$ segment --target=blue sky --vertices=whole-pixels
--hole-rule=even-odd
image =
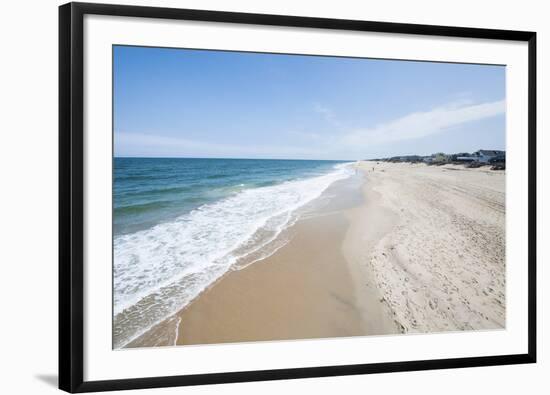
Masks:
[[[115,46],[114,51],[114,136],[115,156],[324,159],[358,159],[410,154],[428,154],[436,152],[470,152],[480,149],[505,149],[505,67],[496,66],[309,56]]]

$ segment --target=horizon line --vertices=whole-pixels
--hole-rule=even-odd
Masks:
[[[219,159],[234,160],[284,160],[291,161],[289,160],[302,161],[329,161],[350,162],[359,161],[365,159],[316,159],[294,158],[257,158],[235,157],[210,157],[178,156],[117,156],[113,155],[113,159],[122,158],[155,159],[211,159],[215,160]]]

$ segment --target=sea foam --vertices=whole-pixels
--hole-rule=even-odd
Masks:
[[[206,204],[170,222],[159,224],[151,228],[130,234],[119,235],[114,238],[114,323],[113,327],[114,347],[119,349],[184,307],[221,276],[235,267],[240,258],[256,255],[263,247],[275,240],[282,230],[296,222],[296,210],[320,196],[323,191],[334,182],[348,177],[354,172],[348,164],[337,164],[329,174],[286,182],[276,185],[242,190],[235,195],[211,204]]]

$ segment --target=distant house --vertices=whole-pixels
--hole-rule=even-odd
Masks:
[[[499,155],[496,156],[490,159],[489,158],[489,163],[505,163],[506,161],[506,156],[504,152],[503,154]]]
[[[471,156],[475,158],[475,161],[483,163],[489,163],[490,160],[496,157],[503,156],[505,155],[505,151],[495,150],[479,150],[475,152]]]
[[[460,152],[462,153],[458,153],[449,155],[449,160],[452,162],[472,162],[476,160],[470,153],[464,152]]]
[[[473,156],[467,153],[463,153],[465,154],[457,154],[454,160],[460,162],[472,162],[476,161],[476,157]]]

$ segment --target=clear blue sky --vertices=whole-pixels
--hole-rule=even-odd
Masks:
[[[497,66],[268,54],[115,46],[114,51],[114,134],[115,156],[340,159],[356,159],[411,154],[428,154],[440,151],[451,153],[484,149],[505,149],[505,66]]]

